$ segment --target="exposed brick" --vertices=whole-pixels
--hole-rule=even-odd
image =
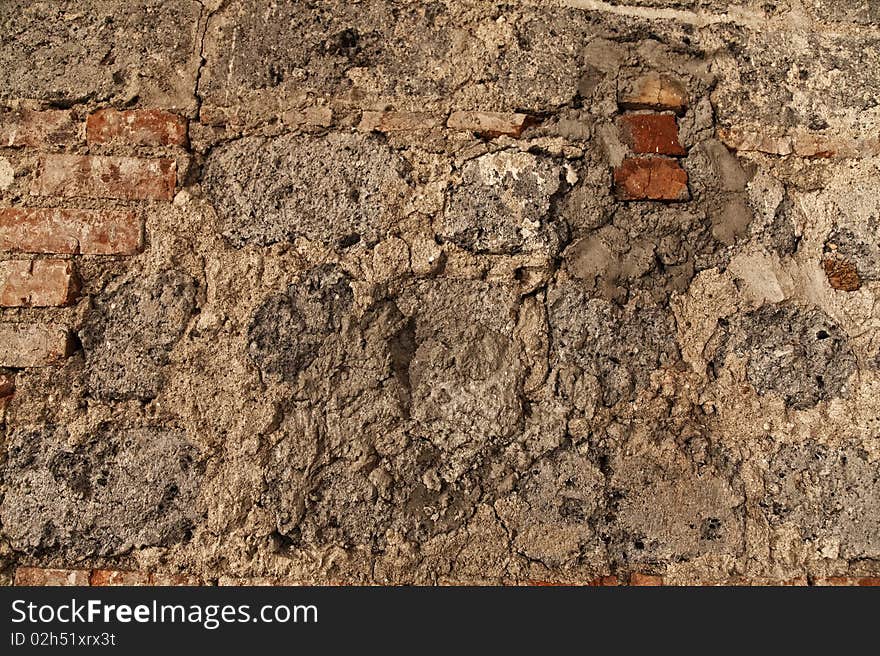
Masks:
[[[8,208],[0,210],[0,251],[28,253],[82,254],[87,255],[130,255],[139,252],[142,247],[142,223],[133,212],[83,210],[56,208],[31,208],[27,209]]]
[[[634,586],[640,586],[644,587],[649,586],[663,586],[663,581],[662,577],[653,575],[648,575],[637,573],[632,573],[629,579],[629,585]]]
[[[621,117],[619,122],[623,139],[635,153],[644,154],[660,154],[678,156],[684,156],[686,152],[679,142],[678,127],[674,115],[668,114],[628,114]]]
[[[535,118],[529,115],[520,113],[504,113],[465,111],[451,113],[447,123],[448,128],[472,131],[487,136],[497,136],[506,135],[518,137],[525,128],[537,122]]]
[[[18,147],[27,146],[48,149],[52,149],[79,141],[79,127],[73,120],[69,111],[63,110],[33,111],[29,110],[20,110],[16,111],[7,111],[0,113],[0,147]]]
[[[166,111],[149,109],[120,111],[110,108],[97,111],[87,117],[86,136],[88,144],[99,144],[119,142],[135,145],[160,146],[178,145],[185,146],[187,142],[187,122],[183,117]]]
[[[880,577],[825,577],[814,580],[814,586],[848,586],[871,587],[880,586]]]
[[[791,136],[776,136],[768,134],[766,130],[735,127],[732,128],[720,128],[717,132],[719,139],[731,149],[744,152],[753,151],[776,155],[789,155],[794,151]]]
[[[31,186],[31,194],[43,196],[94,197],[127,200],[171,200],[174,195],[176,180],[176,163],[170,159],[143,159],[139,158],[68,155],[45,155],[42,159],[36,176]]]
[[[616,195],[623,200],[656,200],[679,201],[688,200],[687,174],[676,161],[658,158],[628,158],[614,170],[614,180]]]
[[[89,570],[40,568],[32,567],[18,567],[15,572],[14,585],[19,586],[87,586],[89,582]]]
[[[14,378],[10,375],[0,374],[0,398],[4,398],[13,394],[15,389],[15,383]]]
[[[46,366],[61,364],[72,351],[72,344],[67,330],[60,326],[51,324],[41,325],[14,323],[1,323],[0,328],[0,366],[16,368]]]
[[[67,305],[75,299],[79,286],[73,263],[65,260],[51,259],[47,260],[22,260],[0,261],[0,307],[43,307]]]
[[[94,586],[143,586],[150,585],[149,574],[135,571],[105,570],[99,569],[92,571],[89,577],[89,585]]]
[[[822,264],[830,285],[833,289],[850,292],[860,289],[861,285],[861,280],[857,268],[853,263],[841,256],[836,254],[826,256]]]
[[[442,121],[437,115],[423,112],[365,111],[357,130],[365,132],[373,131],[380,132],[387,132],[425,130],[442,126]]]
[[[650,74],[636,80],[630,85],[623,88],[618,100],[621,107],[625,109],[644,109],[671,110],[681,114],[687,106],[687,94],[681,82],[664,75]]]
[[[605,576],[595,579],[588,583],[589,586],[596,587],[603,587],[616,586],[620,585],[619,579],[613,575],[608,575],[610,576]]]
[[[157,586],[199,586],[203,585],[202,580],[197,577],[184,574],[151,573],[150,578],[150,585]]]

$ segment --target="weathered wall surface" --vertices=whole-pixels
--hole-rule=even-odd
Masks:
[[[238,582],[518,583],[876,582],[880,576],[880,8],[874,0],[747,2],[657,0],[272,2],[261,0],[36,2],[8,0],[0,4],[0,561],[5,582],[131,583]]]

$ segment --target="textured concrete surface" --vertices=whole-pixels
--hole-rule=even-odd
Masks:
[[[2,343],[0,411],[0,564],[7,583],[16,567],[129,570],[209,581],[433,583],[591,582],[606,576],[655,575],[670,583],[812,580],[880,576],[880,11],[873,1],[530,0],[502,4],[477,0],[324,2],[91,0],[0,4],[0,182],[0,207],[126,212],[144,222],[143,250],[101,255],[70,248],[50,257],[75,258],[81,290],[70,307],[0,308],[2,324],[51,325],[69,331],[71,356],[20,360]],[[657,194],[621,193],[613,171],[630,169],[636,136],[621,130],[621,115],[659,115],[660,134],[644,133],[647,183]],[[56,164],[135,161],[131,180],[105,172],[70,186],[37,187],[47,156]],[[186,135],[158,114],[135,114],[111,137],[84,127],[88,116],[107,108],[169,112],[189,120]],[[176,173],[173,200],[138,194],[141,173],[157,162]],[[37,247],[16,255],[11,247],[0,259],[42,258]],[[529,118],[457,115],[452,112],[520,113]]]

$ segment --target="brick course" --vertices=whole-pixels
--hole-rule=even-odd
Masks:
[[[51,259],[47,260],[22,260],[0,261],[0,307],[38,307],[63,306],[72,302],[79,290],[79,286],[73,263],[65,260]]]
[[[526,127],[536,122],[534,117],[521,113],[505,113],[470,111],[459,111],[451,114],[447,122],[448,128],[471,131],[482,135],[494,137],[504,135],[519,137]]]
[[[159,146],[185,146],[187,142],[187,122],[183,117],[166,111],[149,109],[120,111],[115,109],[103,109],[89,115],[86,126],[86,136],[88,144],[103,144],[116,142],[134,145]]]
[[[64,209],[60,208],[30,208],[24,209],[8,208],[0,210],[0,252],[102,255],[133,255],[142,249],[142,221],[132,212]]]
[[[614,184],[617,197],[622,200],[653,200],[680,201],[688,199],[687,174],[678,163],[672,160],[656,158],[629,158],[614,170]]]
[[[89,584],[89,571],[80,569],[62,569],[27,567],[18,567],[15,572],[14,579],[14,585],[19,586],[85,586]]]
[[[634,153],[641,154],[657,154],[677,156],[685,156],[686,152],[679,142],[678,129],[675,117],[670,114],[627,114],[620,118],[621,133],[624,140]]]
[[[0,112],[0,147],[32,147],[51,150],[80,141],[80,126],[74,122],[70,112],[66,110],[51,110],[41,111],[19,110]]]
[[[623,90],[619,98],[619,105],[625,109],[643,109],[666,110],[682,113],[687,106],[687,94],[682,84],[669,76],[657,74],[649,74],[638,79],[630,87]]]
[[[176,184],[176,163],[170,159],[144,159],[140,158],[69,155],[47,155],[42,157],[40,165],[30,190],[31,194],[39,196],[87,197],[127,200],[172,200]]]
[[[71,353],[72,346],[68,331],[61,326],[45,324],[0,323],[0,366],[18,368],[58,365]]]

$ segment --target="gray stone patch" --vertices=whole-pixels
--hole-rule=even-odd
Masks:
[[[713,93],[713,105],[716,109],[718,123],[723,126],[762,125],[769,135],[773,125],[782,128],[797,127],[814,131],[841,126],[859,133],[879,118],[876,99],[880,91],[880,74],[876,64],[880,59],[880,46],[873,36],[857,33],[764,31],[754,32],[731,26],[718,26],[717,36],[725,41],[728,52],[718,56],[715,69],[719,77],[719,85]],[[742,88],[750,88],[754,92],[743,95]]]
[[[195,308],[196,283],[192,277],[179,271],[171,270],[157,273],[149,277],[132,276],[115,289],[107,290],[96,296],[79,334],[85,355],[85,375],[88,393],[107,400],[128,399],[147,400],[156,397],[164,382],[163,367],[168,363],[170,352],[181,337]]]
[[[555,253],[561,240],[556,226],[550,225],[552,196],[562,187],[561,168],[552,162],[528,153],[503,151],[467,161],[460,172],[461,182],[452,186],[448,192],[444,211],[437,230],[439,236],[471,251],[490,253],[506,253],[544,251]]]
[[[4,535],[14,549],[32,554],[50,551],[74,559],[121,555],[135,548],[171,545],[183,541],[200,517],[197,504],[201,475],[198,451],[185,440],[184,434],[172,430],[145,428],[97,431],[75,447],[69,444],[66,431],[59,427],[19,427],[10,434],[9,455],[3,471],[5,493],[0,510]]]
[[[880,557],[880,498],[876,492],[880,478],[880,463],[871,460],[864,451],[854,445],[830,446],[815,444],[788,444],[781,447],[771,461],[764,477],[767,494],[763,503],[770,524],[775,527],[792,526],[799,531],[803,539],[825,552],[826,556],[848,559]]]
[[[548,316],[552,346],[551,361],[557,368],[575,367],[577,371],[599,381],[601,392],[601,402],[610,407],[621,401],[632,400],[638,389],[646,385],[650,373],[660,368],[673,366],[680,360],[674,317],[664,308],[652,303],[641,304],[635,300],[623,307],[601,298],[591,298],[578,283],[569,283],[551,290],[548,296]],[[572,387],[567,393],[575,393]]]
[[[720,328],[714,337],[720,344],[712,365],[719,371],[729,353],[733,352],[746,359],[746,377],[760,395],[775,392],[782,396],[786,404],[796,410],[815,406],[819,401],[847,395],[849,378],[856,368],[856,360],[847,335],[819,308],[802,308],[789,304],[773,305],[769,304],[743,315]]]
[[[256,365],[266,374],[277,375],[291,383],[300,371],[306,368],[318,354],[323,343],[328,337],[341,331],[344,320],[351,310],[354,299],[349,277],[338,269],[331,266],[323,266],[310,270],[303,280],[290,285],[286,292],[271,296],[256,310],[249,331],[249,355]]]
[[[320,137],[288,135],[275,138],[245,138],[216,149],[211,153],[205,166],[203,185],[207,195],[220,217],[224,235],[236,249],[249,244],[264,246],[279,242],[291,242],[300,236],[326,245],[340,247],[361,241],[369,245],[383,238],[400,215],[402,207],[411,191],[404,178],[407,173],[406,164],[376,137],[357,134],[336,133]]]

